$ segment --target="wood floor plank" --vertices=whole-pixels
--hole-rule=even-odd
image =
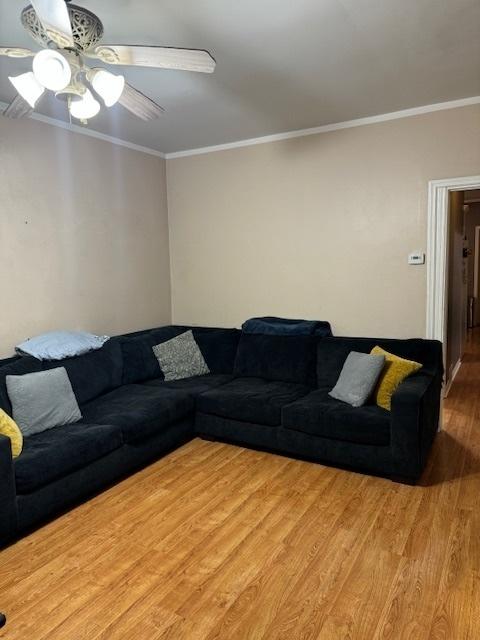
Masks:
[[[331,607],[330,612],[316,640],[333,640],[354,637],[358,640],[371,640],[372,628],[378,618],[378,612],[384,607],[385,595],[390,589],[397,572],[404,566],[405,560],[402,556],[371,546],[369,542],[364,546],[346,579],[344,585]]]
[[[461,512],[454,520],[445,557],[442,575],[430,632],[429,639],[434,640],[458,636],[461,640],[459,633],[464,637],[463,632],[456,629],[458,620],[467,621],[470,610],[468,595],[472,588],[472,570],[469,556],[470,546],[469,542],[472,534],[471,523],[468,512]],[[462,623],[460,628],[467,628],[466,624]]]
[[[353,493],[350,500],[346,500],[344,509],[339,513],[339,517],[331,521],[329,531],[319,538],[319,551],[312,556],[311,561],[302,573],[294,580],[291,594],[281,605],[277,614],[270,624],[266,631],[265,637],[272,636],[283,640],[300,635],[304,638],[317,638],[325,621],[338,595],[343,589],[352,568],[363,548],[374,521],[374,515],[385,500],[385,494],[375,489],[384,484],[382,480],[366,477],[356,492]],[[302,546],[297,547],[297,553],[302,554]]]
[[[0,630],[0,639],[11,640],[224,640],[475,640],[480,637],[480,368],[480,330],[472,332],[463,365],[444,404],[444,429],[437,437],[422,480],[416,487],[229,445],[196,439],[0,552],[0,607],[8,616],[7,626]]]
[[[380,623],[375,638],[428,638],[430,627],[439,593],[440,583],[452,527],[452,523],[444,520],[443,516],[436,514],[425,522],[429,530],[423,530],[424,541],[414,553],[407,554],[408,561],[403,572],[394,583],[392,589],[387,598],[388,604]]]

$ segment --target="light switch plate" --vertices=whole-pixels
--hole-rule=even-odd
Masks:
[[[411,253],[408,257],[408,264],[411,265],[423,265],[425,262],[425,254],[422,252],[413,252],[415,253]]]

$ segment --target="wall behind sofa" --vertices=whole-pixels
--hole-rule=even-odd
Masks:
[[[480,173],[480,106],[470,106],[289,140],[167,160],[167,172],[174,322],[214,325],[239,325],[247,316],[269,314],[330,320],[337,335],[425,336],[426,266],[408,266],[407,257],[411,251],[426,250],[427,214],[427,185],[429,180]]]
[[[12,121],[0,117],[0,274],[1,288],[0,357],[9,355],[18,341],[44,331],[61,328],[90,330],[94,332],[112,334],[169,323],[171,319],[169,257],[165,173],[165,161],[157,157],[64,130],[33,120]]]

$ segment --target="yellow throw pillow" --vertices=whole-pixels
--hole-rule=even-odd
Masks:
[[[374,394],[376,404],[384,409],[391,410],[391,399],[393,394],[397,388],[405,378],[419,370],[423,365],[417,362],[401,358],[384,350],[381,347],[377,346],[371,350],[371,355],[383,355],[385,358],[385,365],[377,384]]]
[[[15,421],[4,411],[0,408],[0,434],[10,438],[12,451],[12,455],[14,458],[19,456],[23,447],[23,435]]]

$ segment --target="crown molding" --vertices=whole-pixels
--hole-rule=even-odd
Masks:
[[[165,159],[165,154],[157,150],[132,143],[128,141],[104,134],[82,126],[66,122],[38,113],[33,112],[28,118],[75,133],[101,140],[108,143]],[[3,111],[9,104],[0,101],[0,111]]]
[[[302,137],[373,124],[439,111],[480,104],[480,95],[472,97],[406,109],[393,112],[346,121],[324,125],[312,128],[291,131],[228,143],[168,153],[164,153],[158,150],[146,147],[84,127],[66,122],[34,112],[30,117],[31,119],[72,132],[98,139],[103,141],[164,159],[172,159],[204,154],[279,141]],[[4,110],[8,105],[0,100],[0,111]]]
[[[312,128],[292,131],[222,144],[164,154],[167,160],[239,148],[302,137],[373,124],[439,111],[480,104],[480,96],[472,97],[406,109],[393,112],[336,123],[329,124]]]

